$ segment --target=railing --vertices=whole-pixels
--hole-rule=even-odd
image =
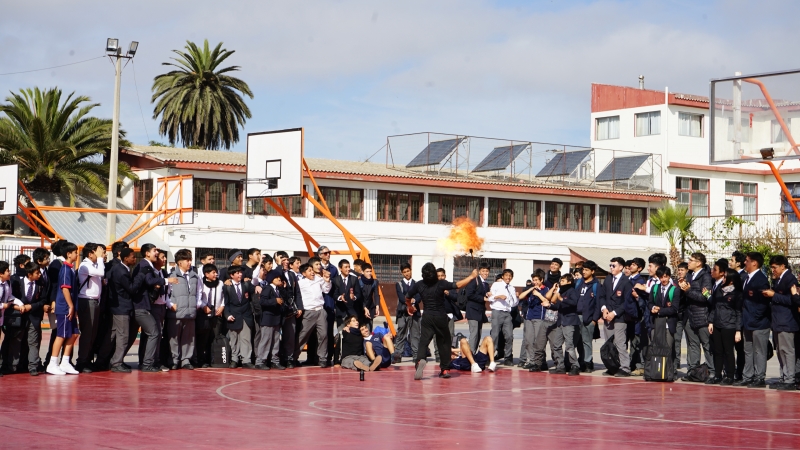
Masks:
[[[32,257],[33,251],[35,247],[8,246],[7,246],[0,246],[0,261],[5,261],[13,266],[13,259],[20,254],[25,254]],[[15,270],[12,266],[11,271],[13,275]]]
[[[790,221],[786,215],[778,214],[761,214],[756,217],[750,216],[734,216],[728,217],[722,216],[696,217],[692,231],[694,235],[687,243],[687,251],[694,250],[704,252],[709,262],[719,258],[729,258],[734,250],[752,250],[765,252],[768,248],[772,254],[784,254],[795,262],[800,259],[800,223]]]

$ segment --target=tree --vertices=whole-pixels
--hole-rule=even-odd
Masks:
[[[111,143],[112,121],[89,116],[90,111],[99,104],[90,102],[89,96],[74,96],[74,92],[62,99],[62,92],[58,87],[42,91],[38,88],[24,89],[5,98],[7,103],[0,105],[0,110],[6,117],[0,117],[0,159],[4,163],[15,163],[19,165],[19,178],[30,191],[67,193],[73,206],[76,193],[88,191],[101,196],[107,196],[109,168],[103,157],[110,152]],[[127,164],[121,162],[118,167],[118,185],[124,178],[137,179]],[[125,133],[120,130],[120,145],[128,144],[123,138]]]
[[[650,216],[650,223],[668,240],[670,247],[669,253],[671,266],[676,269],[681,260],[681,257],[686,239],[691,236],[691,229],[694,223],[695,218],[689,214],[687,207],[679,205],[674,205],[666,203]],[[681,252],[676,248],[680,243]]]
[[[171,58],[174,62],[166,62],[161,64],[177,68],[167,73],[156,76],[152,87],[153,95],[151,101],[155,103],[153,119],[161,118],[159,131],[162,136],[166,136],[173,147],[179,140],[185,148],[196,147],[213,150],[221,148],[230,149],[231,145],[239,141],[239,126],[243,126],[251,114],[241,95],[247,95],[252,99],[253,95],[246,83],[239,79],[224,74],[240,70],[240,66],[231,66],[220,69],[217,68],[235,52],[222,48],[221,42],[211,51],[207,39],[202,49],[192,42],[187,41],[186,52],[172,50],[179,56]]]

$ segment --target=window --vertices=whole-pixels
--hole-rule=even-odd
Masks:
[[[467,217],[480,226],[482,222],[482,217],[483,203],[481,198],[459,196],[459,197],[434,194],[430,194],[428,201],[428,222],[448,224],[452,223],[455,218],[462,217]]]
[[[481,263],[485,262],[489,264],[490,270],[489,280],[485,280],[491,285],[494,281],[494,277],[505,269],[506,260],[497,258],[482,258],[465,255],[463,256],[455,256],[453,260],[453,275],[448,274],[448,280],[457,282],[469,276],[473,269],[476,269]],[[523,280],[525,275],[523,274]]]
[[[709,215],[709,179],[703,179],[689,178],[681,177],[676,177],[676,203],[688,207],[690,215],[704,217]]]
[[[750,142],[750,137],[751,129],[750,120],[747,118],[743,118],[741,121],[741,142]],[[734,132],[735,134],[734,126],[734,122],[732,117],[728,117],[728,130],[727,141],[734,141]]]
[[[272,198],[272,200],[279,205],[280,205],[283,200],[283,205],[292,217],[304,217],[304,200],[302,196],[293,196],[291,197],[286,197]],[[252,214],[259,215],[263,215],[276,216],[280,214],[272,207],[268,204],[264,198],[256,198],[248,200],[252,205]]]
[[[336,219],[351,219],[358,220],[362,218],[362,210],[363,190],[323,187],[320,188],[328,207]],[[315,209],[314,217],[325,217],[319,210]],[[320,201],[318,196],[315,198]]]
[[[780,143],[789,142],[778,120],[771,120],[771,143]],[[789,118],[783,120],[788,129],[790,125],[790,119]]]
[[[422,210],[424,201],[422,193],[406,193],[386,191],[378,191],[378,202],[377,221],[394,221],[422,223]]]
[[[603,206],[601,205],[599,209],[599,228],[600,232],[623,234],[645,234],[645,208],[636,208],[616,206]]]
[[[402,278],[400,271],[400,266],[406,263],[410,264],[412,259],[411,255],[370,254],[369,257],[373,267],[374,277],[381,283],[393,283]]]
[[[545,202],[545,228],[557,230],[585,231],[590,232],[594,230],[593,225],[593,220],[594,214],[593,205]]]
[[[242,191],[242,186],[240,182],[232,181],[194,179],[193,190],[194,195],[193,208],[199,211],[215,212],[238,213],[242,211],[241,205]]]
[[[539,228],[539,201],[533,201],[513,200],[489,198],[489,210],[488,225],[502,227],[529,228]]]
[[[684,113],[679,113],[679,135],[693,137],[702,137],[702,125],[703,115]]]
[[[652,221],[652,217],[656,214],[658,210],[654,208],[650,208],[649,211],[649,216],[651,219],[650,223],[649,230],[651,236],[660,236],[663,234],[653,225]]]
[[[134,180],[134,189],[133,210],[142,210],[148,205],[153,197],[153,189],[154,179],[148,179],[144,180]],[[152,211],[154,205],[151,203],[148,210]]]
[[[208,252],[214,255],[215,261],[214,265],[219,269],[230,266],[230,263],[227,259],[227,255],[231,249],[229,248],[196,248],[193,255],[196,259],[195,263],[199,263],[199,255],[201,255]]]
[[[660,135],[660,114],[659,110],[654,112],[641,113],[635,115],[636,129],[636,136]]]
[[[596,140],[600,140],[615,139],[619,138],[619,116],[612,116],[610,117],[596,118]]]
[[[757,183],[752,183],[733,181],[725,181],[726,207],[726,218],[734,214],[733,201],[729,196],[742,196],[742,209],[741,214],[745,220],[755,220],[757,216]],[[728,204],[730,201],[730,207]]]

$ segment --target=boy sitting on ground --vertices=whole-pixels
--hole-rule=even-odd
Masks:
[[[366,355],[371,362],[372,366],[378,365],[374,370],[388,368],[391,364],[392,360],[391,356],[395,350],[391,335],[389,334],[370,333],[368,327],[365,323],[360,329],[363,337],[365,338],[365,347]]]
[[[464,371],[470,370],[474,373],[480,373],[487,368],[488,361],[488,370],[494,372],[496,369],[496,364],[494,360],[494,355],[495,351],[494,344],[490,336],[485,337],[480,343],[479,349],[474,354],[470,347],[469,342],[466,338],[459,334],[456,339],[458,343],[458,348],[451,349],[452,359],[450,366],[452,369]]]
[[[369,329],[366,323],[360,327],[356,316],[348,316],[345,320],[345,324],[341,334],[341,342],[342,356],[341,367],[346,369],[364,371],[372,371],[376,370],[381,361],[378,357],[373,363],[364,353],[364,332],[360,328],[366,329],[369,334]]]

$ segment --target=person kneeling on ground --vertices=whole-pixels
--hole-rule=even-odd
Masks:
[[[474,373],[479,373],[486,369],[488,364],[488,370],[494,372],[497,366],[494,360],[494,342],[490,336],[485,337],[480,343],[478,350],[474,354],[470,347],[469,342],[466,338],[459,334],[457,338],[458,348],[451,349],[452,357],[450,367],[455,370],[465,371],[470,370]]]
[[[360,329],[362,336],[366,339],[364,343],[366,355],[374,366],[377,362],[376,370],[387,368],[391,365],[392,361],[391,355],[393,355],[395,350],[391,335],[388,334],[370,333],[368,327],[362,326]]]
[[[342,343],[341,348],[342,361],[341,366],[346,369],[364,371],[373,371],[377,369],[383,358],[375,358],[375,361],[371,361],[364,353],[364,342],[365,333],[369,334],[369,327],[366,323],[359,327],[358,319],[354,316],[348,316],[345,321],[345,325],[341,334]]]

